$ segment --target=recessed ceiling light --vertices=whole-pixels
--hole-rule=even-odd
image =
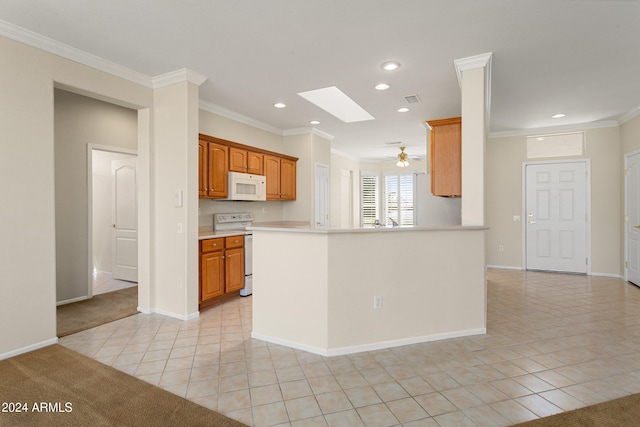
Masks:
[[[392,71],[397,69],[400,67],[400,63],[396,61],[388,61],[381,64],[381,68],[386,71]]]
[[[316,120],[314,120],[310,122],[310,124],[315,125],[321,124],[320,123],[320,122]]]
[[[397,109],[398,112],[403,113],[410,111],[410,109],[406,107],[402,107]]]
[[[286,104],[279,102],[277,103],[275,103],[274,106],[276,108],[285,108],[286,106]]]
[[[566,116],[565,114],[561,113],[557,114],[556,114],[551,117],[553,118],[561,118]]]
[[[390,88],[390,85],[386,83],[380,83],[375,86],[376,91],[377,90],[381,90],[380,91],[386,90]]]

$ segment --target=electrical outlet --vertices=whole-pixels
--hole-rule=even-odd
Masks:
[[[504,246],[503,245],[499,245],[498,247],[498,251],[501,252],[505,251],[504,250]]]
[[[374,296],[374,309],[382,309],[382,296]]]
[[[182,289],[183,285],[182,283],[182,279],[181,277],[177,277],[177,285],[178,289]]]

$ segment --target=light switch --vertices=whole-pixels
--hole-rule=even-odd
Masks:
[[[176,190],[174,194],[174,203],[175,207],[182,207],[183,205],[183,191],[181,190]]]
[[[521,217],[518,215],[513,215],[513,222],[519,222],[521,221]]]

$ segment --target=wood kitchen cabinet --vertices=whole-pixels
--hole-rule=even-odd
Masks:
[[[266,186],[267,200],[296,200],[296,161],[286,158],[270,155],[264,155],[264,173],[266,177]]]
[[[431,127],[430,136],[430,159],[431,181],[431,191],[434,196],[455,197],[461,197],[461,117],[454,117],[445,119],[431,120],[425,121]]]
[[[200,273],[200,291],[199,302],[201,303],[221,295],[224,293],[224,239],[219,238],[215,239],[201,240]]]
[[[257,175],[263,175],[263,154],[256,152],[234,147],[230,147],[229,152],[229,171],[245,173]]]
[[[199,191],[198,193],[200,198],[226,198],[228,194],[228,147],[223,145],[202,140],[199,140]]]
[[[228,172],[231,171],[266,176],[267,200],[296,200],[296,163],[298,158],[234,142],[199,133],[199,197],[213,199],[217,198],[226,199],[228,195]]]
[[[199,302],[201,305],[225,294],[238,291],[244,287],[244,236],[229,236],[231,237],[220,238],[204,239],[200,241],[200,289]]]

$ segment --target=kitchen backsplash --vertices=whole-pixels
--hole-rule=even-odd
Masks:
[[[248,212],[252,213],[254,217],[254,222],[264,222],[281,221],[283,217],[282,202],[277,201],[259,202],[223,201],[203,199],[199,199],[199,229],[202,230],[213,226],[213,214],[220,213],[225,213]]]

